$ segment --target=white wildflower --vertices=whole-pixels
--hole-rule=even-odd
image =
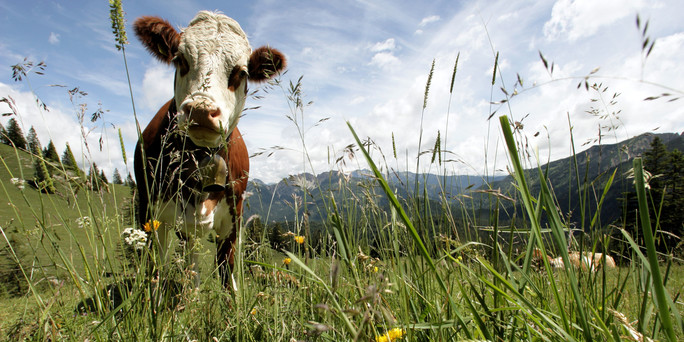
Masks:
[[[79,228],[83,229],[92,225],[92,221],[90,217],[89,216],[85,216],[77,219],[76,218],[76,222]]]
[[[10,179],[10,182],[18,188],[18,189],[23,190],[24,188],[25,180],[18,178],[15,177]]]
[[[123,240],[126,245],[135,250],[142,250],[146,245],[147,239],[147,235],[144,231],[137,229],[129,227],[124,229],[121,235]]]

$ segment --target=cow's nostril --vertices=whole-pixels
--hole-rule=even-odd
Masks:
[[[209,116],[212,118],[216,118],[220,116],[221,112],[220,109],[217,109],[209,112]]]

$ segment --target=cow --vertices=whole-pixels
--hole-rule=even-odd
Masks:
[[[186,28],[179,32],[165,20],[155,16],[144,16],[135,20],[133,27],[136,35],[151,54],[163,63],[175,66],[174,97],[164,104],[142,132],[135,150],[134,164],[139,202],[137,213],[138,223],[151,232],[152,245],[159,249],[164,261],[169,249],[167,233],[173,231],[182,240],[186,241],[190,254],[190,264],[194,271],[198,270],[198,242],[213,229],[217,249],[216,262],[221,280],[226,288],[237,289],[232,273],[234,262],[234,248],[241,222],[243,198],[249,174],[249,158],[246,146],[237,124],[242,113],[247,95],[247,82],[265,82],[285,69],[286,59],[280,51],[266,46],[252,50],[245,33],[236,21],[220,13],[201,11],[192,20]],[[199,286],[199,275],[195,274],[195,286]],[[213,180],[205,185],[207,176]]]
[[[599,267],[603,266],[604,254],[602,253],[597,253],[585,252],[581,254],[578,252],[568,252],[568,260],[573,267],[584,270],[588,269],[593,272],[597,270]],[[566,267],[562,257],[553,258],[547,255],[547,259],[551,267],[555,269],[562,269]],[[605,267],[610,268],[616,268],[616,264],[612,256],[605,254]],[[537,247],[533,251],[533,258],[535,262],[540,263],[542,259],[542,252]]]

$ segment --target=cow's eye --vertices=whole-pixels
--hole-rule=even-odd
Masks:
[[[183,76],[188,73],[189,69],[188,60],[182,55],[184,54],[180,53],[180,52],[176,54],[172,60],[175,66],[179,71],[181,76]]]
[[[234,90],[238,88],[245,79],[249,76],[247,70],[244,68],[239,66],[235,66],[231,72],[231,73],[228,79],[228,88],[232,90]]]

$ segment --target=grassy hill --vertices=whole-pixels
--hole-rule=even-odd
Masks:
[[[46,275],[53,275],[60,272],[59,267],[55,268],[55,261],[62,258],[78,269],[84,268],[85,261],[104,257],[103,253],[111,253],[115,251],[118,244],[120,233],[123,229],[125,206],[130,197],[130,189],[123,185],[108,184],[106,191],[92,191],[83,188],[83,182],[68,181],[63,172],[56,171],[54,177],[56,190],[55,194],[44,194],[29,184],[35,175],[31,154],[0,143],[0,198],[4,199],[0,204],[0,226],[7,237],[12,241],[17,254],[24,257],[23,262],[33,264],[32,269],[44,271]],[[23,189],[12,183],[12,177],[24,180]],[[6,250],[7,242],[3,237],[0,241],[0,250]],[[56,252],[61,250],[61,255]]]

